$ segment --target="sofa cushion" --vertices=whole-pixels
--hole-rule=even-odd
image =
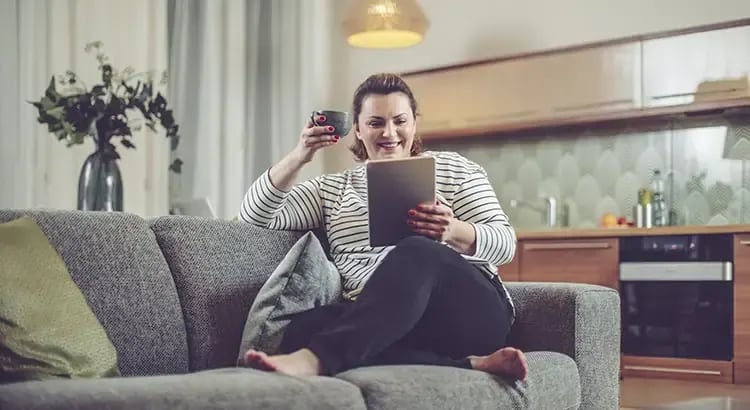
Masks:
[[[357,387],[343,381],[327,377],[298,378],[246,369],[234,369],[214,370],[185,375],[118,378],[95,380],[58,380],[43,382],[25,382],[0,386],[0,409],[32,408],[41,410],[64,409],[110,409],[265,409],[366,409],[362,397]]]
[[[25,217],[13,221],[0,224],[0,289],[0,380],[26,380],[65,377],[71,378],[117,376],[117,354],[104,329],[94,315],[80,290],[72,280],[62,260],[39,227],[31,218]]]
[[[117,351],[119,368],[123,375],[149,375],[169,373],[183,373],[187,371],[187,337],[174,283],[165,260],[146,221],[138,216],[122,213],[41,210],[34,211],[0,210],[0,222],[14,220],[26,214],[36,221],[66,265],[72,278],[83,294],[96,317],[104,327]]]
[[[422,408],[501,409],[576,409],[580,401],[580,386],[576,366],[572,359],[564,355],[550,352],[532,352],[527,354],[530,374],[525,382],[513,381],[478,371],[447,367],[413,365],[364,367],[347,371],[336,376],[360,387],[368,409]]]
[[[277,231],[263,229],[241,222],[208,220],[187,216],[164,216],[151,221],[151,226],[173,273],[183,308],[188,333],[190,356],[190,369],[194,371],[231,366],[236,364],[242,333],[252,302],[265,282],[294,243],[302,236],[303,232]]]
[[[242,336],[242,343],[238,355],[238,363],[243,363],[245,351],[252,348],[270,354],[276,354],[288,324],[295,315],[319,306],[332,304],[341,300],[342,288],[340,275],[334,263],[329,260],[318,238],[311,232],[307,232],[292,247],[276,269],[261,288],[251,306]]]

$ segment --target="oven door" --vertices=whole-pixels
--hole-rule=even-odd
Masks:
[[[622,262],[620,266],[620,285],[622,325],[622,353],[626,355],[717,360],[731,360],[733,356],[733,287],[731,262]]]

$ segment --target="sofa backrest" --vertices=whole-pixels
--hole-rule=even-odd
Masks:
[[[196,371],[235,365],[241,342],[241,337],[250,307],[259,290],[284,257],[291,246],[302,236],[303,232],[279,231],[266,230],[241,222],[207,220],[186,216],[165,216],[151,220],[151,227],[172,271],[183,310],[187,330],[191,371]]]
[[[138,216],[122,213],[40,210],[27,211],[11,210],[0,210],[0,224],[27,215],[37,222],[65,263],[73,280],[81,290],[96,317],[101,322],[118,353],[118,363],[121,373],[126,376],[186,373],[188,369],[187,337],[175,285],[168,266],[146,221]]]

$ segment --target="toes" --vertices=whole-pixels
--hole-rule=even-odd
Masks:
[[[276,370],[271,364],[267,355],[263,352],[253,350],[249,350],[245,355],[245,365],[260,370],[266,370],[271,371]]]
[[[265,353],[253,350],[248,350],[245,355],[245,359],[246,363],[249,363],[256,362],[262,359],[263,354]]]

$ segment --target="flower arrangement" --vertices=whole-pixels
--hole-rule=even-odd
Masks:
[[[136,147],[132,140],[132,132],[141,130],[144,125],[156,133],[158,124],[170,139],[172,151],[176,150],[180,138],[178,133],[179,127],[175,121],[172,110],[167,108],[167,101],[159,91],[154,96],[153,72],[135,73],[131,66],[119,72],[110,65],[107,56],[101,51],[102,43],[97,41],[85,45],[86,54],[95,52],[101,74],[101,82],[88,88],[76,74],[69,70],[62,75],[52,77],[43,97],[38,101],[31,102],[38,110],[38,122],[47,125],[48,131],[56,136],[58,140],[64,140],[68,147],[78,144],[82,144],[87,136],[92,137],[97,145],[97,149],[116,159],[120,158],[112,141],[118,137],[121,145],[132,150]],[[182,162],[178,157],[169,165],[169,169],[177,174],[181,172]],[[166,73],[162,73],[160,84],[166,84]]]

